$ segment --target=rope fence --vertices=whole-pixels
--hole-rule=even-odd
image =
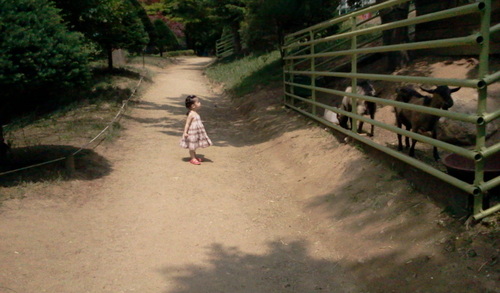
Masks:
[[[85,149],[110,129],[111,126],[121,117],[125,110],[128,103],[131,99],[136,93],[144,78],[141,74],[141,77],[137,84],[128,98],[122,102],[122,105],[114,117],[107,125],[103,130],[98,133],[95,137],[68,156],[58,158],[48,161],[41,163],[35,164],[28,166],[0,173],[0,176],[2,176],[22,171],[42,166],[58,162],[72,158],[79,153]],[[95,146],[91,149],[95,149],[100,143]]]

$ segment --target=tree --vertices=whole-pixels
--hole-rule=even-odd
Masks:
[[[223,26],[229,27],[233,36],[234,49],[236,53],[240,53],[242,49],[240,33],[241,23],[244,19],[246,12],[246,5],[247,1],[243,0],[210,0],[208,4],[209,4],[212,10],[213,19],[218,22]]]
[[[181,23],[168,18],[167,17],[163,15],[162,11],[154,11],[154,13],[148,15],[148,17],[152,20],[153,25],[155,20],[160,20],[166,24],[168,28],[173,33],[176,38],[176,47],[181,47],[181,43],[185,43],[184,38],[185,40],[185,33],[184,35],[185,26]]]
[[[409,2],[397,5],[381,10],[380,13],[382,24],[388,23],[401,20],[408,18],[409,8]],[[382,36],[384,45],[389,45],[405,43],[409,43],[408,27],[402,27],[400,28],[392,29],[383,31]],[[387,52],[387,70],[392,71],[399,67],[402,67],[408,63],[410,59],[407,51],[397,51],[393,52]],[[385,2],[387,0],[378,0],[377,3]]]
[[[159,19],[158,19],[153,22],[158,37],[157,42],[157,46],[160,52],[160,56],[163,56],[163,52],[164,52],[169,49],[176,48],[179,46],[178,40],[174,34],[166,24],[165,22]]]
[[[90,76],[88,65],[88,52],[83,45],[83,36],[78,33],[68,31],[56,9],[49,0],[0,0],[0,60],[0,84],[2,88],[2,93],[0,101],[0,123],[6,123],[6,116],[28,106],[34,106],[43,101],[29,101],[30,93],[46,92],[48,88],[55,88],[59,89],[76,85],[85,82]]]
[[[149,41],[149,39],[139,16],[138,11],[129,0],[86,0],[76,1],[54,0],[57,6],[62,9],[64,19],[70,23],[72,29],[83,33],[89,39],[97,43],[107,53],[109,69],[113,68],[112,57],[112,51],[115,49],[127,49],[136,52],[141,51]]]
[[[167,15],[185,24],[186,39],[188,46],[198,51],[215,48],[215,41],[220,37],[224,27],[229,27],[234,37],[235,51],[241,50],[240,32],[250,50],[257,49],[268,49],[281,48],[285,34],[332,18],[340,0],[326,0],[163,0]]]
[[[214,20],[214,16],[210,7],[210,0],[163,0],[166,8],[166,14],[172,19],[185,25],[185,34],[187,46],[195,50],[200,55],[209,50],[213,50],[216,41],[220,36],[222,29],[221,24]]]
[[[25,113],[42,105],[51,103],[54,98],[49,90],[60,91],[84,83],[90,76],[88,65],[88,52],[83,45],[81,34],[68,31],[56,9],[48,0],[0,0],[0,85],[2,89],[2,95],[0,95],[0,163],[5,157],[8,146],[4,141],[2,124],[9,122],[12,118],[21,113]]]
[[[142,4],[145,10],[148,15],[155,15],[159,12],[163,12],[165,9],[165,7],[161,0],[148,1],[146,0],[139,0]]]
[[[279,48],[283,56],[282,48],[285,35],[328,19],[332,18],[340,1],[316,0],[249,0],[247,7],[248,9],[245,24],[245,39],[249,46],[259,49],[268,49]]]
[[[147,12],[146,11],[142,5],[140,4],[138,0],[129,0],[135,8],[137,11],[139,17],[149,38],[149,43],[148,45],[152,47],[156,46],[157,40],[158,42],[158,37],[157,32],[155,27],[148,16]]]
[[[458,16],[435,21],[418,24],[415,27],[415,41],[425,41],[458,37],[464,37],[480,30],[480,14],[471,14],[466,16]],[[472,0],[455,0],[441,1],[415,0],[414,2],[417,16],[419,16],[435,12],[449,9],[473,3],[478,1]],[[497,11],[495,14],[495,7],[499,7],[498,1],[492,1],[492,7],[493,11],[491,19],[492,24],[498,23],[499,15]]]

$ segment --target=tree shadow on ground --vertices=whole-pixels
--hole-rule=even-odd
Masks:
[[[296,115],[295,111],[288,109],[281,104],[281,88],[271,87],[262,87],[262,89],[251,94],[253,96],[244,96],[237,99],[233,99],[230,103],[217,107],[211,108],[207,113],[211,119],[207,121],[207,131],[212,131],[214,138],[222,145],[231,145],[239,147],[255,145],[272,140],[286,133],[309,127],[313,122],[302,116]],[[212,102],[217,103],[217,97],[214,97]]]
[[[447,292],[470,293],[496,292],[492,288],[486,288],[471,277],[464,280],[463,275],[451,276],[458,265],[452,262],[446,263],[436,260],[437,256],[418,255],[404,261],[400,260],[406,249],[394,249],[389,252],[381,251],[374,257],[357,261],[343,257],[338,261],[318,259],[311,255],[311,245],[302,240],[288,242],[276,241],[268,243],[268,252],[261,254],[247,253],[236,247],[230,247],[215,243],[206,247],[207,263],[201,265],[169,266],[162,268],[159,272],[174,289],[169,289],[166,293],[239,292],[323,292],[327,293],[342,292],[430,292],[443,293]]]
[[[356,215],[360,212],[366,212],[366,221],[361,222],[370,226],[383,211],[386,220],[396,216],[411,208],[413,212],[418,213],[418,207],[429,204],[433,205],[452,216],[458,218],[463,218],[469,214],[468,200],[469,194],[437,178],[401,161],[395,159],[391,156],[368,146],[354,142],[355,146],[365,154],[362,158],[353,160],[349,159],[338,163],[343,166],[336,169],[343,171],[338,175],[344,183],[331,193],[317,197],[310,206],[331,206],[332,219],[343,220],[352,215]],[[359,222],[349,228],[354,231],[363,229]],[[345,205],[340,210],[337,205]],[[424,193],[426,197],[422,197]]]
[[[188,65],[184,65],[187,66],[182,70],[198,70],[203,69],[209,66],[216,61],[214,60],[216,59],[210,58],[206,60],[201,60],[198,62],[193,63],[191,62],[190,61]],[[181,58],[180,60],[178,57],[174,63],[178,65],[187,63],[187,61]],[[192,57],[195,58],[201,58],[199,57]]]
[[[469,214],[466,208],[468,195],[464,192],[401,162],[396,162],[389,156],[365,146],[368,155],[358,159],[347,159],[338,163],[336,169],[342,180],[338,187],[326,193],[309,196],[309,203],[305,209],[308,214],[323,214],[329,219],[322,229],[345,241],[336,245],[340,251],[349,251],[348,255],[355,257],[349,262],[342,264],[373,292],[400,292],[402,287],[407,292],[494,292],[493,287],[487,288],[489,273],[480,271],[484,268],[492,274],[498,266],[490,260],[496,257],[496,252],[488,246],[476,245],[470,240],[455,236],[463,230],[463,221],[457,221],[447,215],[464,219]],[[482,249],[479,257],[470,257],[470,251]],[[485,268],[484,263],[492,264]],[[374,162],[373,157],[380,158]]]
[[[127,77],[127,78],[139,80],[142,76],[140,72],[138,72],[125,68],[114,68],[110,69],[106,67],[99,67],[92,70],[95,76],[101,79],[113,76]],[[152,80],[146,77],[145,78],[148,82]]]
[[[39,145],[37,146],[25,147],[12,149],[11,153],[7,162],[0,167],[0,173],[24,168],[30,166],[41,164],[55,160],[58,161],[40,166],[1,176],[0,177],[0,186],[7,187],[13,187],[28,182],[42,182],[62,180],[93,180],[109,175],[112,169],[109,161],[92,150],[84,149],[74,156],[74,171],[70,171],[67,167],[67,163],[65,159],[57,160],[60,158],[64,158],[71,155],[80,149],[72,146],[56,145]]]
[[[128,120],[147,125],[146,127],[159,129],[160,132],[169,135],[178,136],[182,135],[182,131],[184,126],[184,121],[176,118],[177,115],[185,114],[187,111],[185,107],[179,102],[179,105],[171,104],[162,104],[146,101],[141,100],[134,104],[134,109],[142,110],[161,111],[165,114],[160,117],[151,118],[149,117],[143,118],[138,116],[134,116],[134,113],[129,114],[125,114],[123,117]],[[183,97],[175,98],[180,101]]]
[[[283,115],[284,108],[280,104],[275,93],[266,92],[261,94],[269,95],[269,99],[264,99],[264,103],[247,105],[243,103],[235,105],[228,101],[226,96],[218,95],[201,96],[202,107],[199,112],[206,130],[215,146],[226,146],[231,145],[239,147],[257,144],[279,136],[284,132],[296,130],[302,127],[307,127],[308,121],[302,117],[295,115],[290,111],[287,115]],[[136,117],[132,114],[124,115],[124,118],[153,127],[158,128],[160,132],[167,135],[180,137],[183,131],[187,110],[184,105],[184,101],[187,94],[183,94],[177,97],[166,97],[167,103],[158,103],[143,101],[139,101],[134,107],[141,110],[163,111],[164,116],[157,118],[144,118]],[[304,123],[297,123],[298,119]]]
[[[267,244],[268,250],[265,254],[257,254],[247,253],[236,247],[226,247],[221,244],[214,243],[206,248],[207,252],[208,263],[203,265],[188,265],[180,267],[164,267],[159,272],[166,278],[168,283],[174,282],[176,289],[167,291],[170,293],[235,292],[362,292],[360,291],[352,291],[353,286],[351,281],[346,282],[347,278],[343,273],[338,263],[323,259],[315,259],[310,253],[307,241],[297,240],[287,243],[280,241],[271,242]]]
[[[134,108],[142,110],[164,111],[164,116],[157,118],[145,118],[134,116],[131,114],[127,114],[123,116],[125,119],[137,122],[142,124],[146,124],[148,127],[152,127],[162,129],[161,132],[170,135],[176,135],[180,136],[182,133],[182,128],[184,125],[184,121],[173,117],[182,113],[186,113],[186,108],[180,105],[160,104],[151,102],[141,101],[134,105]]]

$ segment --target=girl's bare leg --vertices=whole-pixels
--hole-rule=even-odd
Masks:
[[[189,150],[189,152],[191,160],[196,159],[196,152],[192,150]]]

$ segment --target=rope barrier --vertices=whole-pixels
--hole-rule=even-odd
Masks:
[[[83,145],[77,150],[70,155],[75,156],[86,148],[107,131],[111,126],[123,113],[130,99],[134,96],[138,89],[144,78],[142,75],[139,81],[134,89],[128,99],[123,101],[121,106],[117,113],[114,117],[103,130],[87,143]],[[1,176],[18,172],[49,164],[65,160],[69,157],[62,157],[41,163],[36,164],[16,169],[0,173],[0,177]],[[98,145],[91,149],[95,149]]]

